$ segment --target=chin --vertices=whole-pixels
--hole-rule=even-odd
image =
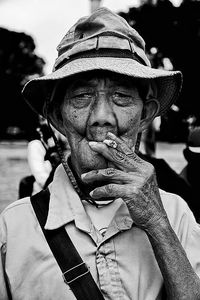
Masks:
[[[98,154],[94,153],[96,154],[90,155],[87,158],[83,159],[82,163],[82,167],[81,169],[85,171],[83,172],[88,171],[102,169],[108,168],[108,161],[104,158]]]

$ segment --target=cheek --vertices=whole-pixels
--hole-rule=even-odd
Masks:
[[[118,118],[118,122],[120,137],[127,143],[129,147],[133,147],[135,143],[137,136],[140,124],[141,116],[141,110],[137,110],[137,111],[129,109],[130,110],[126,110],[126,112]]]
[[[67,105],[62,108],[62,114],[63,124],[66,132],[72,132],[77,134],[78,135],[84,135],[86,127],[87,117],[87,111],[81,111],[76,109],[72,109],[69,105]]]

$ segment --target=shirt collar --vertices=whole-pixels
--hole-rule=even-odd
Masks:
[[[49,208],[45,229],[49,230],[53,230],[65,225],[71,222],[75,222],[76,227],[85,232],[91,233],[93,229],[93,226],[85,210],[81,200],[79,196],[75,190],[69,178],[66,173],[62,164],[60,164],[57,168],[55,172],[53,182],[49,185],[50,195]],[[120,230],[126,230],[132,227],[133,222],[131,218],[127,207],[125,203],[122,204],[116,213],[113,224],[117,231]]]
[[[77,227],[84,231],[89,232],[91,231],[91,223],[88,218],[81,201],[78,195],[74,189],[66,173],[62,164],[57,167],[55,172],[53,181],[49,187],[50,191],[50,195],[49,210],[46,223],[45,225],[45,229],[50,230],[56,229],[70,222],[74,221]]]

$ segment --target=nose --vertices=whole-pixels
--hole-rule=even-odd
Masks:
[[[99,140],[104,139],[107,132],[110,131],[114,133],[116,133],[117,125],[116,117],[111,103],[109,101],[104,93],[99,93],[99,95],[91,109],[90,116],[88,121],[89,129],[90,127],[90,132],[92,136],[95,140]]]
[[[115,115],[113,111],[112,105],[109,101],[104,93],[99,92],[99,96],[96,100],[92,108],[90,118],[90,125],[93,126],[114,126],[116,122]]]

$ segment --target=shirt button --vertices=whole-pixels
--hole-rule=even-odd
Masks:
[[[130,218],[126,217],[125,219],[124,217],[124,224],[129,228],[131,228],[133,222]]]

